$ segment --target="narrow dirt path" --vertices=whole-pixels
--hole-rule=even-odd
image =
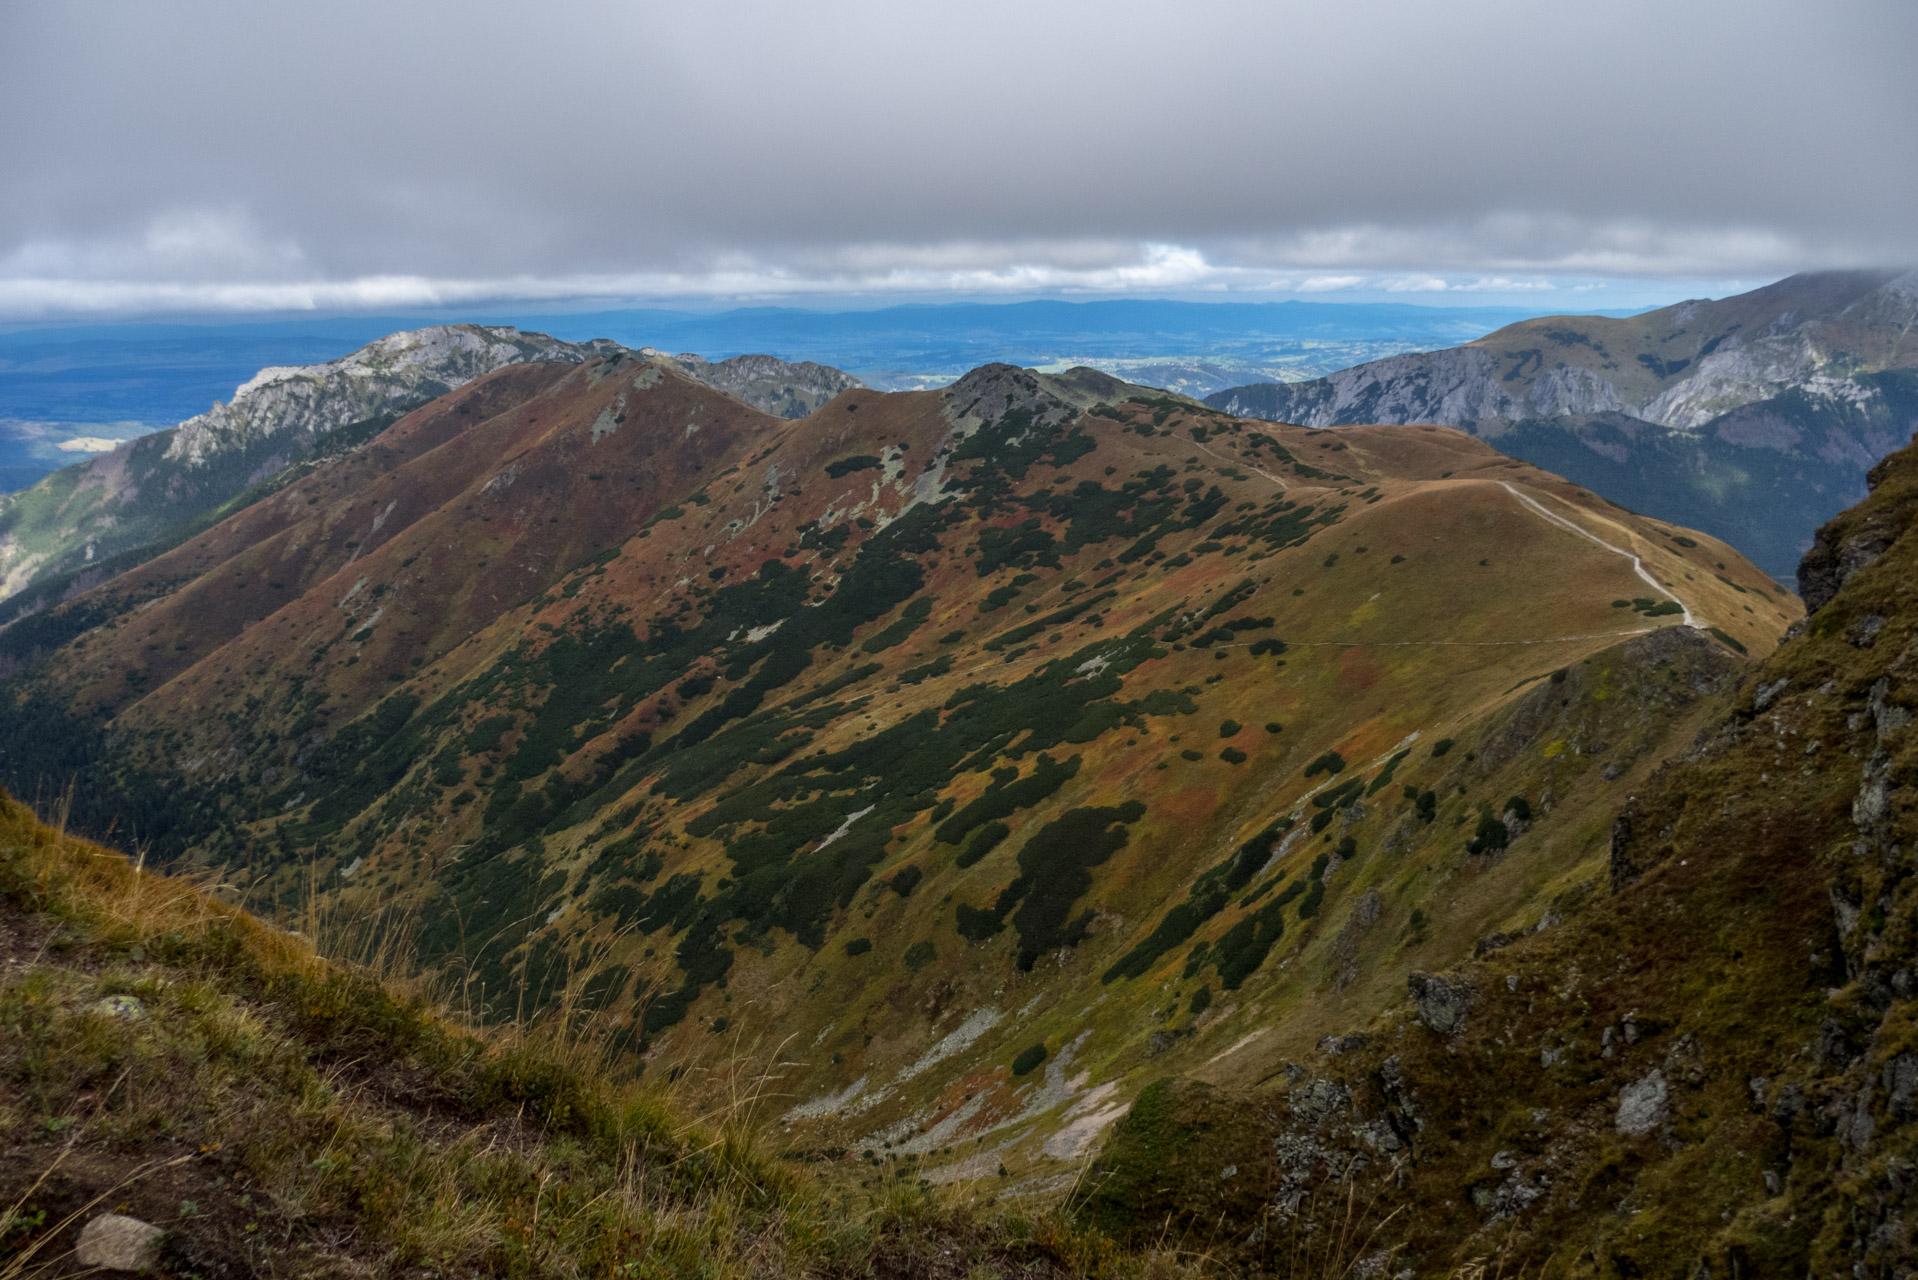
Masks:
[[[1193,446],[1215,459],[1235,469],[1241,468],[1252,471],[1272,483],[1282,492],[1288,491],[1289,487],[1283,480],[1255,464],[1240,459],[1228,458],[1207,446],[1204,442],[1193,441]]]
[[[1697,629],[1699,624],[1683,600],[1657,580],[1644,566],[1639,556],[1605,541],[1572,521],[1549,511],[1531,497],[1521,492],[1508,482],[1500,480],[1501,486],[1540,517],[1631,561],[1635,573],[1660,594],[1678,604],[1683,612],[1683,625]]]

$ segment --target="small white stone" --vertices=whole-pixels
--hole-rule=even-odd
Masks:
[[[152,1267],[158,1260],[159,1244],[164,1233],[161,1228],[131,1217],[107,1213],[89,1221],[82,1231],[76,1249],[76,1259],[82,1267],[122,1271],[140,1271]]]
[[[117,994],[102,998],[92,1006],[92,1011],[106,1016],[125,1021],[137,1021],[146,1017],[146,1010],[142,1001],[135,996],[124,994]]]

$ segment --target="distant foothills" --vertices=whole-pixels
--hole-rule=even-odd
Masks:
[[[152,322],[27,327],[0,325],[0,420],[170,424],[203,410],[262,367],[320,363],[390,333],[457,321],[536,329],[566,340],[613,339],[625,345],[698,352],[714,360],[761,352],[840,366],[878,390],[946,385],[973,367],[996,361],[1032,366],[1092,364],[1140,381],[1195,395],[1260,380],[1313,378],[1382,355],[1454,345],[1542,312],[1538,309],[1318,302],[1230,303],[1141,300],[905,305],[842,311],[760,306],[715,312],[633,309],[575,313],[392,314],[214,322]],[[1144,375],[1159,364],[1158,381]]]

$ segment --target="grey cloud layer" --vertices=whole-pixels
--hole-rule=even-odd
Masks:
[[[1063,276],[1130,268],[1178,245],[1212,268],[1767,272],[1823,263],[1918,259],[1918,75],[1918,8],[1902,0],[1554,5],[1511,0],[1155,3],[852,2],[552,3],[113,3],[106,0],[20,0],[0,8],[1,281],[251,284],[393,276],[543,287],[540,283],[921,277],[1034,268]]]

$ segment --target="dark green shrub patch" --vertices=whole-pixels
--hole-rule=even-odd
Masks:
[[[1394,754],[1387,762],[1379,774],[1365,790],[1365,796],[1370,797],[1389,785],[1397,768],[1410,754],[1409,749]]]
[[[830,478],[837,479],[862,470],[879,468],[882,464],[881,459],[873,455],[855,455],[827,464],[825,471]]]
[[[1341,755],[1335,751],[1330,751],[1316,758],[1306,766],[1303,776],[1309,780],[1322,772],[1336,775],[1346,767],[1346,763]]]
[[[902,685],[917,685],[927,679],[944,675],[951,670],[954,662],[953,654],[947,653],[939,656],[929,663],[902,671],[897,678]]]
[[[1029,970],[1039,955],[1062,945],[1072,945],[1078,939],[1068,937],[1067,916],[1079,897],[1092,885],[1089,868],[1102,864],[1128,841],[1126,827],[1144,815],[1146,806],[1136,800],[1121,805],[1073,809],[1043,827],[1023,846],[1017,858],[1026,890],[1012,922],[1020,937],[1019,967]]]
[[[942,843],[959,844],[973,828],[991,820],[1003,818],[1019,809],[1030,807],[1054,793],[1078,772],[1082,758],[1076,755],[1061,764],[1042,752],[1037,759],[1033,772],[1020,779],[1017,768],[996,769],[986,792],[962,808],[938,827],[934,837]]]
[[[1005,822],[991,821],[977,829],[955,860],[955,865],[963,869],[976,864],[1007,838],[1011,831]]]
[[[861,647],[865,652],[876,654],[903,642],[929,619],[933,602],[928,598],[921,597],[908,603],[897,621],[875,633],[863,642]]]
[[[1186,900],[1169,911],[1152,933],[1103,973],[1102,982],[1109,983],[1123,977],[1138,977],[1148,971],[1161,957],[1185,942],[1201,924],[1222,910],[1231,895],[1249,883],[1265,867],[1279,839],[1293,824],[1291,818],[1281,818],[1241,845],[1228,860],[1208,870],[1195,883]]]
[[[978,538],[979,554],[974,567],[981,578],[1006,567],[1030,569],[1042,566],[1055,569],[1060,567],[1058,545],[1052,534],[1043,529],[1039,517],[1032,517],[1010,528],[990,527],[981,530]]]
[[[1232,926],[1211,949],[1209,960],[1220,976],[1222,988],[1235,991],[1265,961],[1273,947],[1283,934],[1282,901],[1275,901],[1246,915]]]
[[[1320,792],[1312,797],[1311,802],[1314,808],[1322,810],[1335,810],[1346,806],[1359,797],[1365,786],[1363,777],[1354,777],[1339,785]]]
[[[1510,839],[1509,829],[1503,822],[1488,813],[1482,816],[1473,837],[1467,843],[1467,852],[1474,854],[1488,854],[1497,852],[1507,847]]]

